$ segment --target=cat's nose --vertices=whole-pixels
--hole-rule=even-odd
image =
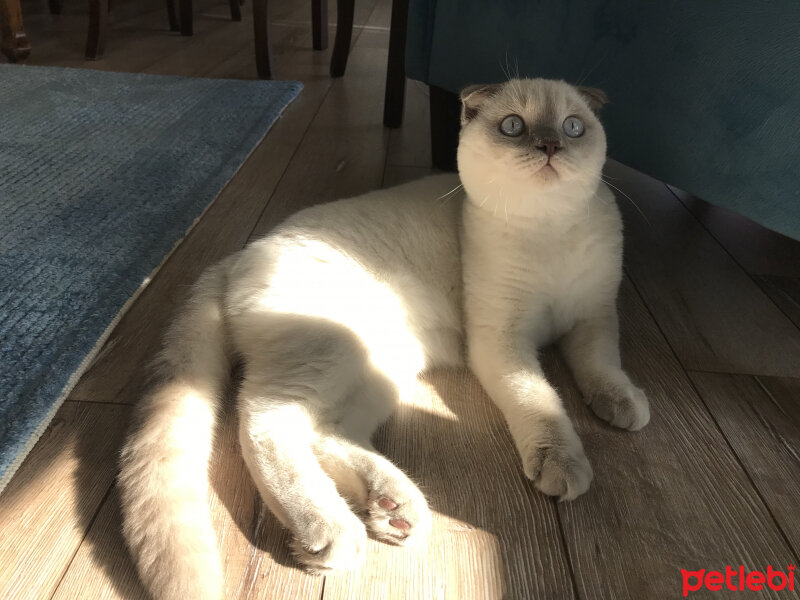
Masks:
[[[542,140],[536,147],[541,151],[547,154],[548,158],[552,157],[560,148],[561,150],[561,143],[557,140]]]

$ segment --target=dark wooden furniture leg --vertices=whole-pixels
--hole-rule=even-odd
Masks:
[[[108,0],[89,0],[89,27],[87,36],[86,53],[86,58],[90,60],[95,60],[101,58],[104,51],[106,39],[108,15]]]
[[[328,45],[328,0],[312,0],[312,30],[313,46],[314,50],[325,50]]]
[[[259,78],[264,79],[272,79],[272,63],[271,50],[268,31],[269,27],[268,18],[268,0],[253,0],[254,33],[256,64]]]
[[[232,21],[242,21],[241,7],[240,0],[229,0],[230,5],[231,17]]]
[[[49,9],[51,14],[55,14],[56,15],[61,14],[61,10],[62,8],[60,0],[49,0],[48,3]]]
[[[27,37],[23,29],[22,14],[19,0],[0,0],[0,30],[1,40],[0,44],[2,51],[8,58],[12,62],[23,61],[30,53],[31,48]]]
[[[392,6],[389,48],[384,105],[384,116],[383,121],[385,126],[393,128],[401,127],[403,116],[406,77],[405,72],[405,52],[408,16],[408,6],[409,0],[394,0]]]
[[[166,0],[166,4],[169,27],[170,31],[174,31],[175,32],[180,31],[180,23],[179,21],[175,3],[175,0]]]
[[[337,26],[333,52],[331,62],[330,71],[331,77],[341,77],[345,72],[351,43],[354,15],[354,4],[355,0],[337,0]]]
[[[183,36],[191,36],[193,33],[193,11],[192,0],[180,0],[179,4],[180,16],[180,31]]]
[[[460,124],[460,100],[458,95],[430,84],[430,109],[432,162],[434,167],[448,171],[456,170],[456,158]]]

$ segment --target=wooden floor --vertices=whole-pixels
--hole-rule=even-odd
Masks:
[[[287,535],[261,504],[239,456],[230,409],[215,457],[211,506],[225,562],[227,598],[325,599],[657,599],[682,597],[681,569],[785,569],[800,560],[800,246],[612,162],[607,172],[620,194],[627,234],[624,282],[620,302],[624,361],[633,378],[649,392],[652,423],[639,433],[620,432],[596,420],[585,407],[561,360],[547,352],[547,369],[561,392],[594,467],[595,479],[589,492],[574,502],[558,503],[537,493],[525,478],[503,421],[474,379],[466,373],[436,372],[379,433],[377,446],[421,483],[435,513],[434,535],[427,547],[411,552],[370,541],[367,564],[355,573],[318,579],[297,569],[286,549]],[[273,0],[272,21],[277,77],[303,80],[303,91],[131,309],[0,498],[0,599],[145,598],[122,540],[115,477],[117,456],[148,360],[154,354],[166,322],[188,285],[207,265],[237,249],[300,207],[421,176],[429,172],[428,116],[425,86],[411,82],[404,128],[390,132],[381,126],[390,0],[358,0],[351,65],[344,79],[332,81],[326,73],[330,52],[312,52],[309,1]],[[64,15],[50,16],[43,1],[22,3],[33,51],[29,63],[209,77],[255,78],[249,4],[242,24],[230,22],[227,1],[197,0],[194,38],[167,33],[165,8],[158,0],[116,1],[105,60],[88,64],[82,57],[86,25],[85,2],[64,2]],[[695,592],[695,598],[799,598],[800,591]]]

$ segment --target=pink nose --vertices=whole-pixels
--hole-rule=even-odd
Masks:
[[[547,154],[548,158],[552,157],[561,147],[560,142],[556,140],[543,140],[536,148]]]

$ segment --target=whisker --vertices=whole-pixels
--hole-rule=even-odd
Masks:
[[[455,187],[441,196],[436,199],[440,200],[454,193],[464,186],[462,185],[464,184],[460,184]]]
[[[608,48],[604,53],[593,66],[591,66],[585,74],[580,77],[578,82],[575,83],[576,87],[582,85],[588,78],[595,69],[600,66],[607,57],[609,53]]]
[[[505,50],[505,67],[499,58],[498,62],[501,69],[507,80],[511,80],[510,70],[508,66],[508,43]]]
[[[438,206],[440,208],[444,206],[453,198],[457,197],[457,193],[463,188],[463,184],[460,184],[445,194],[437,198]]]
[[[650,222],[644,213],[640,208],[636,202],[627,194],[618,187],[608,181],[605,180],[601,174],[601,180],[608,185],[627,198],[636,209],[648,225],[652,226]]]

